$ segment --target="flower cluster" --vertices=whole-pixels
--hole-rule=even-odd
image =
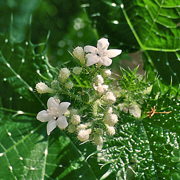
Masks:
[[[39,94],[49,93],[53,96],[47,100],[47,110],[40,111],[37,115],[37,119],[42,122],[47,122],[47,133],[49,135],[57,127],[62,130],[66,130],[70,133],[76,134],[78,140],[82,142],[90,141],[100,147],[103,145],[104,137],[108,135],[113,136],[116,132],[116,125],[119,120],[118,109],[128,112],[138,119],[141,115],[141,110],[138,104],[133,104],[127,107],[125,103],[119,103],[119,93],[116,92],[119,85],[117,80],[113,75],[110,69],[107,69],[106,66],[110,66],[112,62],[111,58],[115,57],[121,53],[121,50],[113,49],[108,50],[109,43],[107,39],[103,38],[97,41],[97,47],[89,46],[81,47],[77,47],[74,49],[72,54],[80,65],[72,68],[63,67],[59,69],[58,76],[53,79],[49,86],[43,82],[36,84],[36,89]],[[63,103],[59,101],[63,99]]]

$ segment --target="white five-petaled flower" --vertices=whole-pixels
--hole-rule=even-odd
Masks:
[[[90,66],[94,64],[97,64],[106,66],[110,66],[112,63],[112,59],[110,58],[113,58],[119,55],[122,51],[118,49],[112,49],[108,50],[109,44],[108,39],[104,38],[101,38],[97,43],[97,48],[93,46],[89,46],[89,45],[84,47],[84,51],[87,53],[86,56],[87,60],[87,64],[85,65]]]
[[[47,102],[47,106],[48,108],[49,109],[40,111],[37,115],[37,119],[42,122],[48,122],[47,127],[47,134],[50,135],[50,134],[57,126],[61,129],[65,129],[68,125],[68,123],[66,117],[64,116],[64,112],[65,114],[67,110],[70,105],[70,103],[68,102],[61,102],[60,104],[60,100],[53,97],[50,97]]]

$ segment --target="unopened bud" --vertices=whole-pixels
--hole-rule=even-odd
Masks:
[[[77,130],[76,129],[75,125],[71,124],[72,125],[69,125],[67,130],[68,130],[69,133],[73,133]]]
[[[73,73],[78,75],[82,72],[82,68],[80,67],[74,67],[73,69]]]
[[[60,68],[59,77],[60,81],[64,82],[65,80],[69,78],[70,74],[70,72],[68,68],[62,68],[61,70]]]
[[[111,76],[112,73],[110,69],[107,69],[103,70],[103,73],[104,77],[108,77]]]
[[[105,124],[108,124],[109,126],[113,126],[118,122],[118,118],[116,114],[108,114],[106,115],[104,120]]]
[[[111,92],[107,92],[103,97],[103,99],[104,101],[112,104],[116,102],[116,98],[114,94]]]
[[[37,92],[41,94],[48,93],[53,93],[53,89],[49,88],[45,83],[41,82],[39,82],[38,84],[37,82],[35,89],[36,87]]]
[[[74,57],[75,57],[79,60],[81,64],[85,64],[85,54],[83,48],[78,46],[79,47],[76,47],[73,51],[73,53]]]
[[[104,82],[104,80],[102,76],[101,75],[97,75],[95,78],[95,84],[97,85],[105,83]]]
[[[74,85],[72,81],[67,81],[69,82],[65,83],[65,87],[68,89],[72,89]]]
[[[107,132],[109,135],[114,135],[115,134],[115,130],[114,126],[110,126],[106,124]]]
[[[75,125],[78,125],[81,121],[81,117],[78,115],[73,115],[71,118],[71,123]]]
[[[80,130],[78,133],[78,134],[77,138],[82,142],[89,140],[89,135],[90,135],[92,130],[91,129],[87,129],[85,130]]]
[[[94,143],[98,146],[102,146],[103,144],[103,137],[99,135],[95,135],[94,138]]]

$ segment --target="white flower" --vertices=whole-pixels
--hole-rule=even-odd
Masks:
[[[123,51],[116,49],[107,50],[109,45],[108,39],[104,38],[101,38],[97,43],[97,48],[93,46],[89,46],[89,45],[84,47],[84,51],[89,54],[86,54],[87,62],[87,66],[92,66],[90,65],[96,64],[98,63],[99,65],[110,66],[112,63],[111,57],[112,58],[117,56]]]
[[[75,125],[78,125],[81,121],[81,117],[78,115],[73,115],[71,118],[71,123]]]
[[[73,69],[73,73],[77,74],[78,75],[82,72],[82,68],[80,67],[74,67]]]
[[[129,109],[129,113],[135,117],[138,118],[142,117],[141,116],[141,110],[139,106],[140,105],[135,104],[131,104],[133,105],[130,105]]]
[[[41,82],[40,82],[36,84],[36,88],[37,92],[41,94],[48,93],[53,93],[53,89],[49,88],[45,83]]]
[[[66,117],[64,115],[66,112],[70,104],[69,102],[61,102],[60,104],[60,100],[53,97],[50,97],[47,102],[47,106],[48,108],[49,109],[40,111],[37,115],[37,119],[42,122],[48,122],[47,127],[47,134],[50,135],[50,134],[57,126],[61,129],[65,129],[68,125],[68,123]]]
[[[97,85],[93,84],[93,88],[100,94],[101,94],[105,93],[108,89],[108,85],[104,85],[100,84],[96,86]]]
[[[60,81],[66,81],[64,80],[68,79],[69,75],[70,77],[70,72],[68,68],[62,68],[61,70],[60,68],[59,77]]]
[[[109,135],[114,135],[115,134],[115,130],[114,126],[110,126],[106,124],[107,132]]]
[[[81,64],[85,64],[85,54],[83,48],[78,46],[79,47],[76,47],[73,51],[73,55],[79,60]]]
[[[107,92],[103,97],[103,99],[104,101],[112,104],[116,102],[116,98],[114,94],[111,92]]]
[[[83,142],[89,140],[89,135],[91,134],[92,130],[90,129],[83,130],[83,129],[79,131],[78,134],[77,138],[81,141]]]
[[[104,119],[105,124],[108,124],[109,126],[113,126],[118,122],[118,118],[116,114],[107,114]]]
[[[112,73],[110,69],[107,69],[103,70],[103,73],[104,77],[108,77],[111,76]]]

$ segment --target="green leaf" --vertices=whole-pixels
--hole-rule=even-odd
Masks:
[[[0,132],[0,160],[1,164],[0,169],[0,179],[32,179],[36,180],[43,179],[69,179],[73,177],[75,179],[94,180],[96,178],[90,166],[85,160],[85,158],[77,148],[65,134],[61,132],[57,129],[50,137],[47,137],[45,130],[45,125],[38,123],[34,117],[22,116],[8,117],[8,115],[4,115],[0,122],[7,122],[1,125]]]
[[[136,119],[126,114],[121,112],[119,113],[121,118],[116,130],[118,135],[107,140],[106,144],[103,149],[100,159],[105,165],[109,165],[109,171],[115,172],[117,176],[121,179],[169,179],[175,177],[179,172],[178,166],[179,164],[179,157],[180,123],[180,118],[179,114],[180,106],[180,101],[175,97],[172,98],[168,92],[164,95],[160,95],[157,100],[157,95],[151,95],[150,100],[143,105],[144,113],[144,118],[140,119]],[[165,114],[156,114],[151,118],[147,117],[147,111],[150,111],[153,106],[156,106],[156,112],[167,112],[171,111],[171,113]]]
[[[179,58],[180,44],[179,38],[180,34],[179,27],[179,6],[177,1],[151,0],[146,0],[142,1],[138,0],[130,0],[132,1],[120,0],[115,1],[109,0],[102,0],[97,2],[93,1],[86,0],[81,2],[86,4],[86,9],[97,28],[101,36],[109,36],[110,42],[119,47],[126,50],[132,50],[132,48],[139,50],[141,50],[146,57],[146,67],[150,66],[158,71],[158,73],[164,82],[168,84],[172,81],[173,85],[178,85],[180,81],[179,78],[180,74],[178,69],[180,68]]]

